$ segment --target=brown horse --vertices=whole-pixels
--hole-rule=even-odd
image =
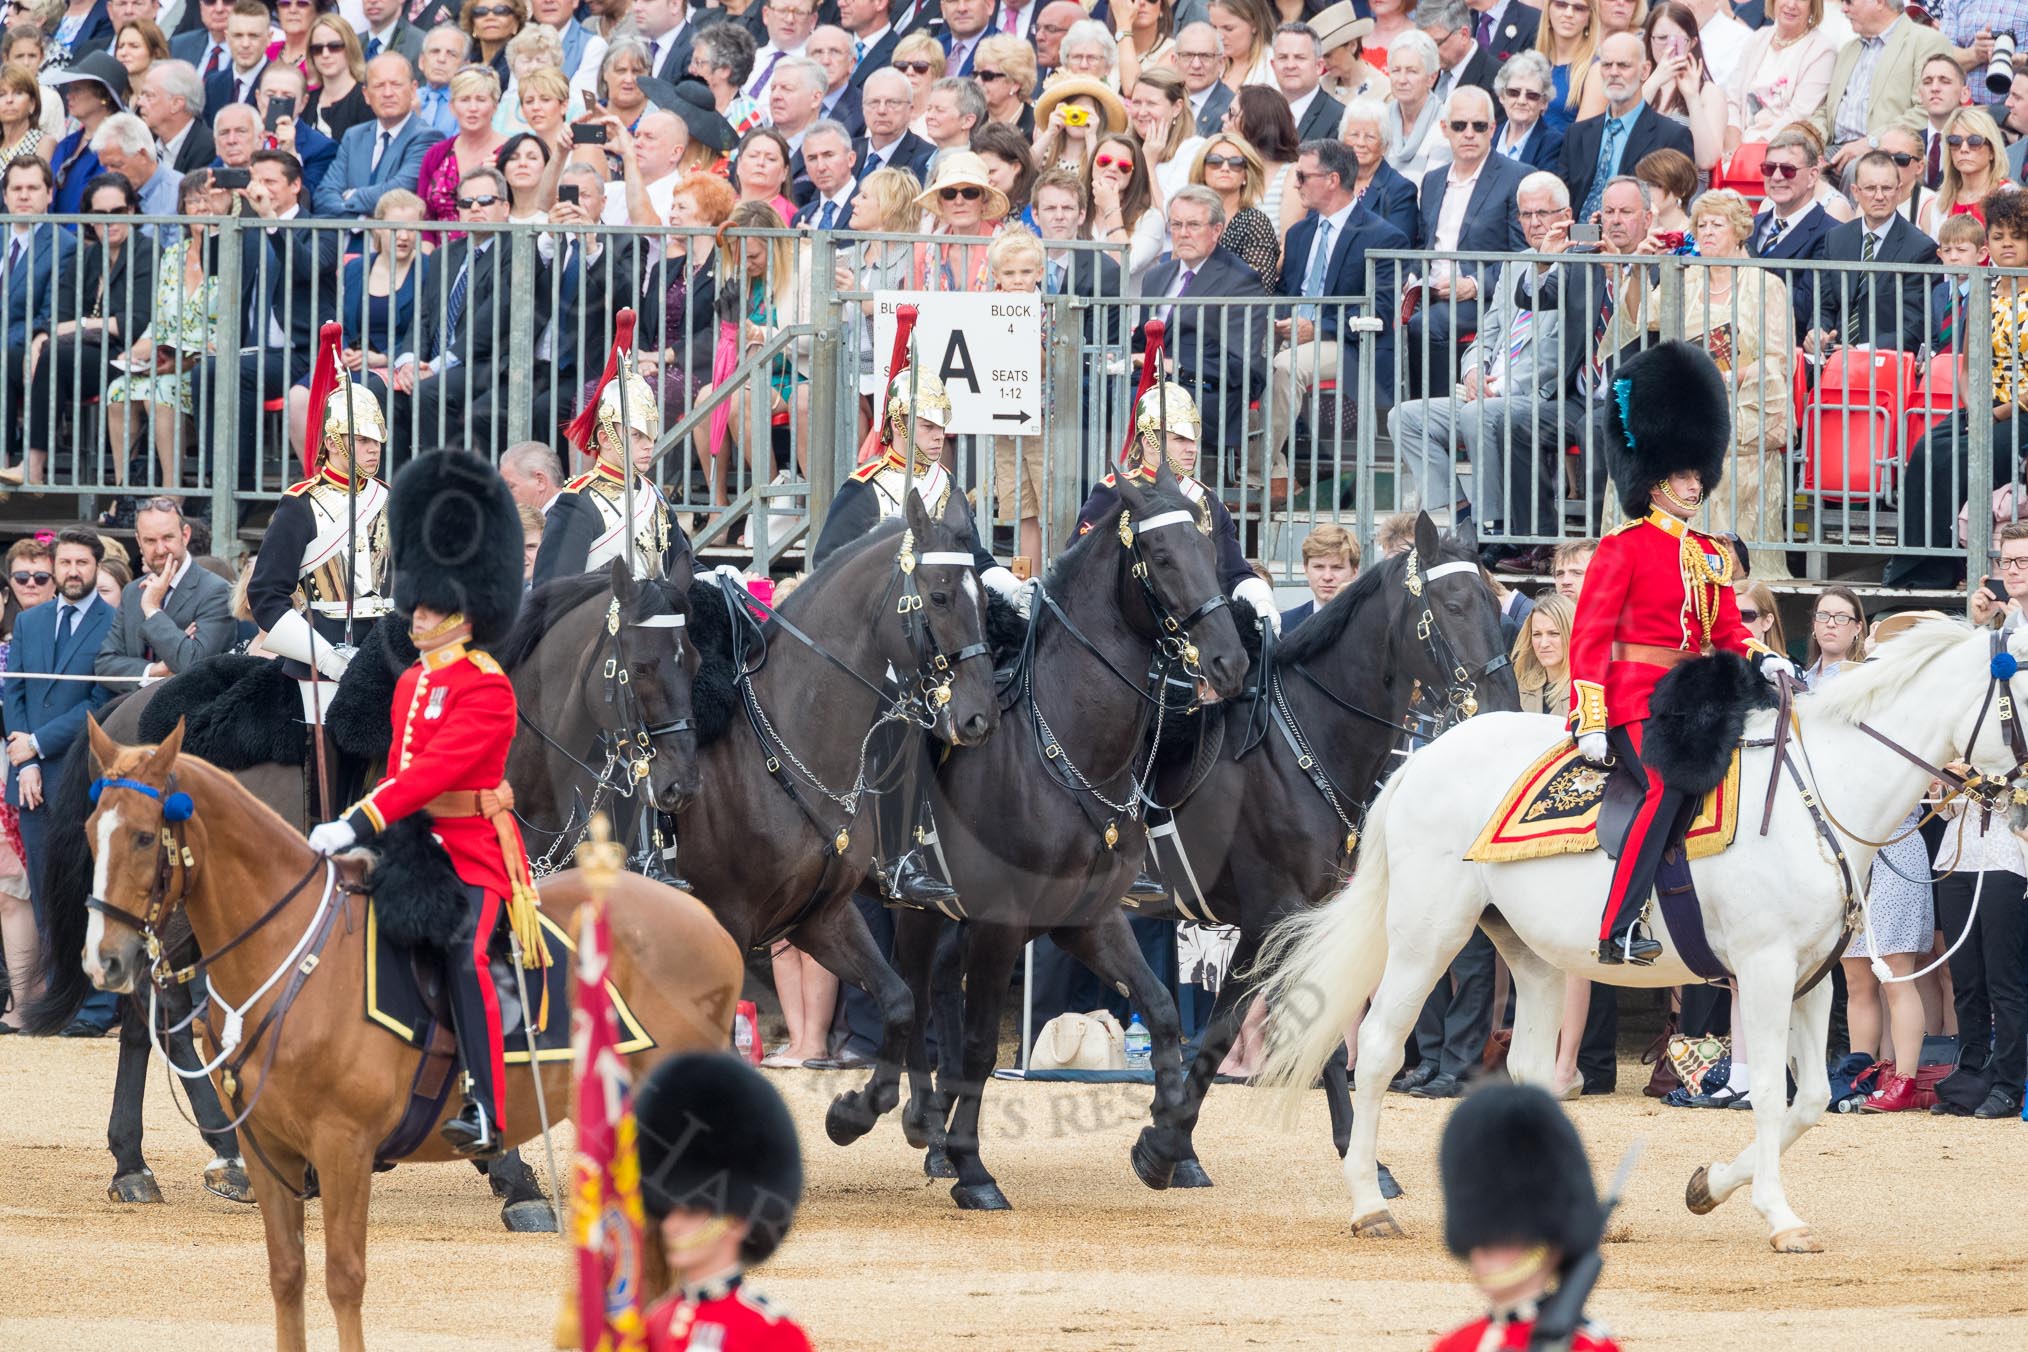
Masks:
[[[401,1118],[420,1053],[360,1017],[366,958],[361,898],[341,885],[358,883],[368,862],[358,854],[322,862],[295,830],[230,776],[196,757],[179,757],[183,725],[157,747],[123,748],[92,722],[89,738],[102,788],[85,828],[93,862],[95,903],[85,944],[85,971],[102,989],[129,992],[151,977],[151,937],[177,908],[185,912],[207,964],[215,1020],[223,1002],[253,1000],[244,1011],[247,1038],[264,1038],[243,1063],[237,1101],[251,1145],[249,1168],[263,1217],[280,1352],[305,1349],[303,1182],[314,1167],[323,1203],[327,1287],[343,1352],[361,1352],[367,1218],[375,1151]],[[742,974],[741,953],[696,899],[636,875],[622,874],[608,893],[613,982],[657,1045],[631,1059],[637,1074],[674,1052],[725,1047]],[[508,1140],[519,1144],[538,1132],[534,1081],[525,1066],[510,1066],[505,1091]],[[554,874],[540,885],[543,912],[565,928],[590,891],[581,874]],[[546,1102],[561,1117],[573,1106],[569,1061],[541,1064]],[[452,1160],[449,1149],[432,1132],[413,1162]],[[201,1029],[207,1056],[216,1055],[215,1027]],[[298,944],[317,956],[302,979]],[[222,1069],[214,1077],[230,1106],[235,1097]],[[262,1034],[262,1022],[279,1004],[282,1011]]]

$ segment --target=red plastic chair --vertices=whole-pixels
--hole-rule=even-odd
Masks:
[[[1858,502],[1883,497],[1908,448],[1902,437],[1902,420],[1914,380],[1914,356],[1902,352],[1842,349],[1832,354],[1819,371],[1816,387],[1803,405],[1804,482],[1827,501]]]
[[[1951,353],[1941,353],[1932,357],[1926,370],[1915,373],[1904,413],[1902,453],[1904,461],[1915,444],[1931,426],[1953,415],[1958,408],[1956,388],[1956,356]]]
[[[1761,170],[1767,148],[1766,142],[1743,143],[1729,158],[1723,160],[1713,169],[1711,177],[1713,188],[1729,188],[1739,192],[1756,208],[1764,196],[1764,181]]]

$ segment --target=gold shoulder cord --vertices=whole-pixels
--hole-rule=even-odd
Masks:
[[[1686,585],[1695,606],[1700,634],[1700,648],[1711,647],[1717,611],[1717,588],[1730,587],[1733,563],[1729,550],[1722,550],[1719,555],[1720,563],[1714,568],[1694,531],[1685,530],[1681,538],[1680,561]]]

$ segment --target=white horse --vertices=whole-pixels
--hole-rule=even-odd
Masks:
[[[1599,919],[1613,864],[1601,851],[1490,865],[1464,857],[1518,775],[1568,732],[1552,717],[1498,712],[1465,721],[1410,758],[1385,786],[1370,809],[1352,880],[1327,903],[1280,926],[1263,952],[1264,992],[1274,1019],[1264,1083],[1289,1091],[1308,1087],[1369,996],[1373,1003],[1359,1029],[1355,1122],[1343,1169],[1353,1194],[1355,1235],[1399,1235],[1379,1190],[1374,1161],[1382,1103],[1416,1013],[1476,925],[1484,927],[1512,969],[1518,1007],[1508,1069],[1517,1080],[1547,1086],[1552,1075],[1564,971],[1621,985],[1660,987],[1697,981],[1662,923],[1650,927],[1666,948],[1653,967],[1602,966],[1595,959]],[[1780,1155],[1820,1116],[1830,1099],[1825,1051],[1832,987],[1826,979],[1798,998],[1797,987],[1826,960],[1845,929],[1847,905],[1839,869],[1791,781],[1779,786],[1769,835],[1759,835],[1761,805],[1774,764],[1771,749],[1743,752],[1739,832],[1730,848],[1693,866],[1711,949],[1738,978],[1751,1071],[1755,1140],[1734,1159],[1696,1170],[1685,1197],[1692,1212],[1707,1213],[1748,1180],[1777,1252],[1818,1252],[1821,1246],[1789,1205],[1779,1177]],[[2012,773],[1996,698],[1989,709],[1990,634],[1938,619],[1912,628],[1822,693],[1798,697],[1795,706],[1818,797],[1854,835],[1839,834],[1854,877],[1863,885],[1875,849],[1859,839],[1885,842],[1924,794],[1931,776],[1862,730],[1865,723],[1933,766],[1961,757],[1988,775]],[[1768,738],[1775,717],[1763,711],[1748,722],[1748,740]],[[1797,1097],[1785,1107],[1784,1064],[1796,1074]],[[2014,636],[2013,655],[2028,659],[2028,635]]]

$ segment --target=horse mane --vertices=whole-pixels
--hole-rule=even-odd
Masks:
[[[1859,664],[1820,692],[1808,696],[1807,707],[1816,714],[1854,725],[1888,712],[1905,696],[1908,683],[1935,662],[1976,651],[1982,663],[1987,652],[1988,634],[1953,618],[1937,618],[1916,623],[1879,649],[1879,655]]]
[[[1365,572],[1295,627],[1284,637],[1275,652],[1276,665],[1305,663],[1316,659],[1336,646],[1366,601],[1374,597],[1388,581],[1398,577],[1405,555],[1396,555],[1385,559]]]
[[[538,586],[524,597],[515,621],[507,636],[489,650],[503,668],[513,671],[526,661],[544,636],[567,615],[594,596],[604,593],[610,585],[609,575],[602,571],[554,579]]]

